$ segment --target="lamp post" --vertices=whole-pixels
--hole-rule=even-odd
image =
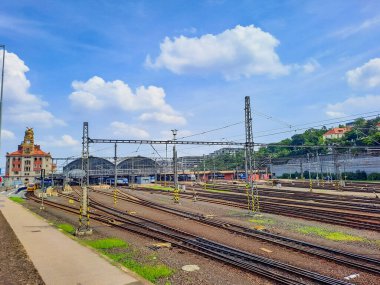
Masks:
[[[4,78],[5,60],[5,45],[0,45],[0,49],[1,47],[3,49],[2,64],[1,80],[0,97],[0,153],[1,151],[1,139],[2,121],[2,111],[3,93]]]

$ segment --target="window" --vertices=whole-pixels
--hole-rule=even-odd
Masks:
[[[29,166],[25,166],[24,169],[25,173],[27,171],[30,171],[30,167]],[[24,174],[27,175],[28,177],[28,174]]]
[[[15,171],[14,174],[17,175],[19,174],[18,171]]]

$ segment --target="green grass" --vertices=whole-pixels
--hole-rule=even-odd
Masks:
[[[365,241],[365,239],[361,237],[352,235],[346,234],[342,232],[332,231],[325,229],[317,227],[309,226],[303,226],[305,227],[298,228],[297,231],[304,234],[310,234],[322,237],[328,240],[337,241]]]
[[[204,189],[204,188],[202,189],[208,192],[223,193],[229,192],[231,191],[225,190],[216,190],[208,188]]]
[[[128,258],[126,259],[122,259],[119,261],[122,265],[131,270],[135,272],[146,279],[152,282],[156,282],[159,278],[165,278],[170,276],[173,272],[174,271],[165,265],[159,264],[154,265],[146,264],[142,264],[132,259]]]
[[[9,197],[9,199],[17,203],[20,203],[21,204],[25,202],[25,200],[23,198],[19,197]]]
[[[173,188],[169,187],[167,187],[159,185],[141,185],[141,187],[148,188],[154,190],[172,191],[173,191]]]
[[[128,244],[124,241],[120,239],[112,238],[105,238],[107,239],[91,240],[87,240],[83,242],[96,249],[104,249],[121,248],[128,247]]]
[[[276,221],[272,220],[274,219],[264,218],[253,218],[248,221],[259,225],[271,225],[276,224]]]
[[[74,234],[75,233],[75,229],[72,225],[68,224],[58,224],[57,227],[65,232],[70,234]]]
[[[114,238],[108,238],[110,239],[88,240],[83,242],[96,249],[109,258],[114,261],[133,271],[144,278],[154,283],[159,279],[168,277],[172,275],[174,271],[170,268],[162,264],[158,264],[156,259],[156,255],[152,254],[147,256],[142,256],[143,262],[140,262],[136,260],[139,255],[141,255],[138,250],[130,248],[128,244],[122,240]]]

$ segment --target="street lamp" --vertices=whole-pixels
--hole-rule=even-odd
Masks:
[[[1,151],[1,138],[2,120],[2,111],[3,93],[4,78],[5,60],[5,45],[0,45],[0,49],[1,47],[3,49],[2,64],[1,80],[0,97],[0,153]]]

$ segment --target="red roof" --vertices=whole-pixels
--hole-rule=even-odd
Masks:
[[[349,128],[334,128],[328,131],[324,134],[322,135],[324,136],[336,134],[343,134],[348,131],[349,131]]]
[[[24,154],[24,156],[51,156],[50,153],[47,153],[41,150],[39,145],[35,145],[32,152],[29,154]],[[23,150],[22,152],[23,147],[21,146],[18,147],[20,148],[16,151],[11,153],[9,153],[5,156],[23,156]]]

